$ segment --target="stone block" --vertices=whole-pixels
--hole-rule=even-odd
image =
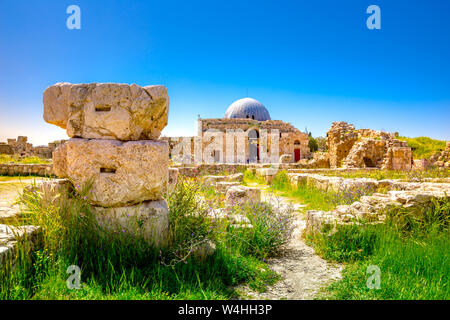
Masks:
[[[111,232],[123,233],[143,238],[151,244],[157,247],[163,247],[168,244],[169,230],[169,210],[165,200],[147,201],[137,205],[131,206],[106,208],[104,207],[93,206],[95,216],[100,226]]]
[[[135,84],[130,85],[126,84],[100,83],[82,84],[58,83],[46,89],[43,96],[44,110],[44,120],[67,130],[68,137],[78,137],[90,139],[112,139],[125,141],[138,140],[151,140],[159,138],[161,132],[166,125],[168,120],[169,100],[167,90],[164,86],[150,86],[142,87]]]
[[[113,140],[86,139],[72,138],[54,152],[54,171],[60,178],[69,178],[78,190],[88,182],[92,182],[91,193],[91,203],[98,206],[109,207],[130,205],[150,200],[160,200],[167,190],[168,172],[168,142],[147,140],[124,142]]]
[[[228,205],[257,203],[261,202],[261,192],[259,188],[248,187],[242,186],[234,186],[227,189],[226,195],[226,201]]]

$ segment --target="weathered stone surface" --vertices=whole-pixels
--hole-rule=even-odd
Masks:
[[[227,193],[225,192],[229,189],[228,188],[235,186],[239,186],[240,184],[240,182],[236,182],[230,181],[231,182],[225,181],[220,181],[222,182],[217,182],[214,187],[217,192]]]
[[[160,200],[166,191],[168,176],[168,147],[167,142],[146,140],[140,141],[121,142],[113,140],[85,139],[73,138],[64,144],[55,154],[54,172],[62,178],[68,178],[72,181],[76,188],[80,188],[92,179],[92,191],[91,204],[107,207],[130,205],[149,200]]]
[[[169,212],[167,204],[165,200],[159,200],[157,201],[147,201],[137,205],[131,206],[108,208],[93,206],[94,213],[99,224],[103,227],[112,232],[124,233],[141,237],[153,245],[159,247],[168,245],[169,229]]]
[[[349,153],[354,143],[358,140],[358,135],[353,125],[340,121],[342,122],[333,122],[331,127],[327,133],[327,144],[329,156],[330,166],[332,168],[340,167],[342,164],[342,162]]]
[[[279,163],[284,163],[282,164],[291,163],[293,162],[293,156],[290,154],[284,154],[282,155],[281,155],[279,159]]]
[[[39,195],[40,205],[42,208],[46,208],[50,206],[61,206],[69,197],[70,192],[72,189],[72,185],[69,180],[65,179],[54,179],[49,181],[42,181],[35,184],[26,186],[25,188],[28,193],[37,194]],[[27,196],[27,193],[24,195]]]
[[[355,130],[354,126],[345,122],[334,122],[327,134],[327,142],[330,165],[331,168],[341,167],[348,168],[368,168],[372,167],[381,168],[385,170],[407,170],[411,169],[412,163],[411,148],[408,147],[407,142],[401,141],[395,138],[395,135],[387,132],[368,129],[363,129]]]
[[[9,223],[17,219],[20,213],[20,208],[17,206],[1,206],[0,204],[0,223],[5,223],[3,224]]]
[[[158,139],[162,130],[167,124],[168,118],[169,100],[167,90],[164,86],[150,86],[142,87],[135,84],[130,85],[126,84],[100,83],[82,84],[58,83],[46,89],[43,96],[44,110],[44,120],[67,130],[68,137],[75,137],[99,139],[113,139],[125,141],[136,140]]]
[[[257,203],[261,202],[261,192],[259,188],[248,187],[244,186],[234,186],[227,189],[226,195],[226,200],[227,204],[231,205],[247,203]]]
[[[203,179],[204,182],[207,183],[215,184],[219,182],[242,182],[243,180],[243,174],[241,173],[235,173],[237,174],[226,175],[222,175],[218,176],[212,175],[204,176]]]
[[[29,245],[29,248],[31,248],[38,243],[38,235],[41,227],[33,226],[24,226],[16,227],[0,224],[0,269],[8,265],[14,265],[15,259],[16,259],[17,243],[18,240],[26,240]]]
[[[320,231],[322,226],[332,223],[333,227],[340,224],[353,223],[363,220],[371,222],[382,222],[385,218],[388,210],[397,209],[401,209],[400,213],[406,213],[421,214],[424,207],[429,206],[433,201],[446,198],[450,198],[450,194],[443,190],[423,190],[419,189],[402,191],[390,191],[386,194],[382,194],[376,193],[370,196],[362,196],[360,200],[355,202],[350,205],[342,205],[338,206],[333,210],[328,212],[320,211],[307,211],[307,218],[306,231],[314,233]]]

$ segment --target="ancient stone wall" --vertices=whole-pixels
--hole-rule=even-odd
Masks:
[[[28,138],[25,136],[20,136],[16,139],[7,139],[7,143],[0,143],[0,154],[15,155],[20,157],[29,156],[37,156],[44,159],[51,159],[53,151],[60,145],[67,140],[63,140],[57,141],[50,143],[46,146],[39,146],[33,147],[32,144],[27,142]]]
[[[327,141],[329,160],[331,168],[341,167],[348,168],[380,168],[386,170],[408,170],[412,168],[412,159],[411,148],[408,147],[407,142],[401,141],[395,138],[395,134],[367,129],[363,129],[355,130],[354,126],[345,122],[334,122],[327,134]]]

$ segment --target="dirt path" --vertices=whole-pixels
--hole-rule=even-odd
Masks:
[[[306,225],[304,218],[304,205],[295,203],[287,198],[273,195],[267,192],[267,190],[263,190],[262,196],[264,201],[268,202],[279,208],[291,206],[295,209],[296,218],[294,223],[295,227],[291,241],[288,246],[285,254],[281,257],[271,259],[267,262],[272,269],[281,275],[282,279],[263,293],[253,292],[247,287],[240,287],[237,289],[245,299],[261,299],[278,300],[282,299],[295,300],[313,299],[321,287],[325,286],[329,283],[341,277],[342,266],[337,264],[331,264],[314,253],[314,249],[304,243],[301,238],[301,234]]]

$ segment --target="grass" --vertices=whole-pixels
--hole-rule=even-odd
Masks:
[[[393,179],[398,179],[408,181],[420,181],[424,179],[431,178],[439,179],[446,178],[450,178],[450,169],[438,168],[432,168],[425,170],[402,171],[388,170],[359,170],[339,171],[333,170],[320,172],[321,175],[341,177],[344,178],[371,178],[376,180]]]
[[[446,199],[435,203],[424,209],[419,216],[404,212],[389,212],[386,224],[372,225],[368,224],[339,226],[335,232],[331,234],[325,230],[323,234],[308,235],[307,239],[314,247],[317,253],[329,260],[346,263],[342,279],[333,283],[322,292],[320,298],[325,299],[392,299],[411,300],[439,299],[446,300],[450,299],[450,256],[448,248],[450,247],[450,201]],[[377,266],[380,271],[380,289],[370,289],[367,284],[370,275],[369,266]]]
[[[72,194],[70,202],[61,198],[54,203],[42,205],[40,192],[26,192],[22,197],[22,201],[28,208],[23,214],[24,224],[38,225],[42,227],[40,246],[31,248],[26,240],[18,244],[19,257],[13,270],[9,265],[0,275],[0,299],[229,299],[235,296],[234,286],[244,283],[256,290],[263,291],[278,280],[278,275],[269,269],[264,259],[279,253],[290,229],[284,215],[281,220],[271,207],[242,206],[233,208],[233,213],[239,213],[251,221],[253,228],[243,228],[233,225],[227,220],[215,220],[208,217],[209,207],[198,199],[202,196],[201,185],[180,180],[174,191],[168,195],[170,228],[169,245],[161,249],[154,248],[138,236],[107,230],[98,225],[88,202],[90,193],[88,186]],[[69,275],[66,271],[71,264],[81,267],[82,289],[68,289],[66,285]],[[203,258],[196,255],[197,249],[207,242],[214,242],[216,249],[213,255]],[[280,237],[280,232],[287,234]]]
[[[299,186],[296,188],[292,188],[287,172],[281,169],[274,177],[270,186],[271,190],[277,192],[282,196],[298,201],[307,205],[307,210],[321,210],[328,211],[333,209],[338,205],[347,205],[359,200],[361,196],[364,196],[373,194],[375,190],[367,187],[362,187],[344,190],[337,192],[329,192],[305,185]]]
[[[432,139],[428,137],[420,137],[412,138],[404,137],[400,137],[397,139],[408,142],[408,144],[412,150],[412,154],[414,159],[427,159],[436,153],[440,152],[444,150],[446,146],[446,141]]]
[[[0,164],[4,163],[25,164],[48,164],[52,162],[49,160],[40,158],[36,156],[23,157],[15,156],[17,155],[12,155],[0,154]]]
[[[433,202],[430,206],[424,207],[421,212],[395,211],[388,212],[385,224],[374,224],[362,223],[339,226],[333,233],[331,226],[325,227],[320,234],[306,235],[306,240],[320,256],[330,261],[344,263],[343,277],[322,290],[319,299],[342,299],[346,300],[363,299],[400,299],[405,300],[450,299],[450,249],[450,199]],[[339,204],[348,204],[358,200],[361,195],[370,194],[371,190],[354,190],[349,194],[341,195],[303,186],[294,189],[290,186],[287,173],[281,171],[274,177],[271,188],[283,195],[296,199],[308,205],[308,209],[329,211]],[[372,273],[368,271],[370,266],[377,266],[381,272],[380,289],[370,289],[367,284],[368,280]]]
[[[256,175],[257,174],[253,171],[248,169],[243,172],[243,185],[250,185],[254,184],[265,185],[266,183],[263,177]]]

